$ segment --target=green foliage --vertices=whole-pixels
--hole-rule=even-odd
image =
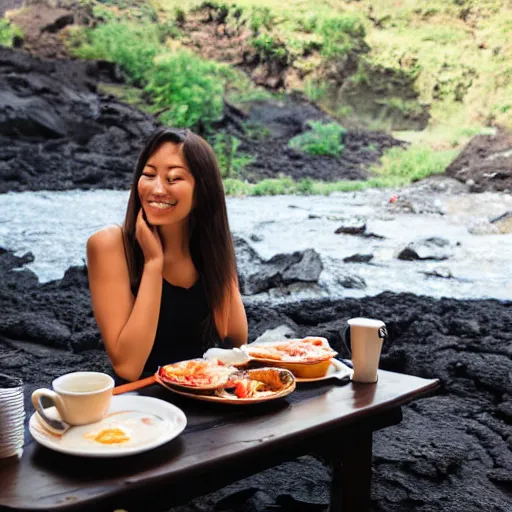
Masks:
[[[317,102],[325,97],[327,93],[329,88],[327,83],[309,78],[304,81],[304,93],[311,101]]]
[[[296,189],[295,182],[291,178],[287,178],[273,179],[266,179],[261,181],[253,186],[251,190],[251,195],[261,196],[272,195],[278,195],[295,193]]]
[[[422,179],[434,174],[438,174],[443,173],[448,165],[458,153],[453,150],[435,151],[428,147],[411,145],[407,148],[394,147],[388,150],[382,157],[380,167],[375,167],[374,170],[378,176],[386,180],[389,184],[398,185],[405,185]]]
[[[91,7],[94,17],[105,22],[112,21],[118,21],[121,17],[124,21],[143,22],[147,22],[154,23],[158,22],[158,16],[156,11],[151,2],[143,0],[102,0],[100,1],[82,1],[83,4],[87,4]]]
[[[451,26],[433,24],[428,27],[428,29],[420,36],[423,41],[431,41],[442,45],[451,44],[457,44],[465,38],[465,33]]]
[[[228,178],[223,180],[224,189],[226,196],[245,196],[250,195],[251,190],[251,186],[249,183],[233,178]]]
[[[245,166],[249,164],[254,160],[252,156],[238,153],[238,148],[241,142],[239,139],[227,133],[220,132],[215,137],[213,145],[213,148],[217,156],[221,172],[221,176],[224,178],[229,178],[238,177]]]
[[[249,138],[255,140],[260,141],[264,140],[270,136],[271,132],[264,124],[260,123],[248,121],[244,123],[244,128],[245,132]]]
[[[250,40],[250,44],[255,48],[261,60],[261,61],[278,60],[284,63],[288,62],[288,53],[284,44],[280,41],[278,37],[268,32],[260,32],[259,34]]]
[[[143,85],[147,79],[148,71],[152,69],[154,65],[153,61],[159,50],[158,30],[155,25],[139,25],[128,23],[109,22],[88,32],[88,42],[72,50],[74,55],[80,58],[101,59],[117,62],[125,73],[129,82],[138,85]]]
[[[336,59],[344,56],[354,45],[355,40],[362,39],[365,37],[365,29],[358,16],[346,14],[324,19],[317,25],[316,29],[323,39],[321,54],[328,59]]]
[[[184,33],[180,27],[178,22],[171,21],[167,21],[157,25],[158,29],[158,34],[161,41],[165,42],[169,38],[178,40],[184,37]]]
[[[139,109],[151,114],[152,112],[151,107],[148,103],[148,98],[144,98],[144,92],[142,89],[124,84],[98,83],[98,85],[98,89],[102,94],[113,95],[121,101],[130,105],[132,105]]]
[[[227,196],[250,196],[254,195],[258,196],[269,195],[328,195],[334,192],[348,192],[366,189],[372,187],[384,187],[393,185],[389,180],[381,178],[372,178],[366,181],[349,181],[327,182],[316,181],[306,178],[297,182],[288,177],[283,178],[269,179],[254,184],[234,178],[223,179],[224,189]]]
[[[258,87],[239,91],[231,92],[229,96],[231,101],[236,104],[249,103],[261,101],[268,101],[276,98],[277,95],[263,88]]]
[[[298,30],[308,33],[313,33],[318,25],[318,15],[314,13],[307,13],[302,16],[296,20],[296,25]]]
[[[472,84],[478,72],[472,67],[463,63],[456,62],[450,63],[446,62],[438,71],[437,80],[432,93],[432,97],[436,100],[441,100],[450,99],[455,101],[462,102]]]
[[[414,10],[414,13],[420,16],[421,18],[426,19],[434,16],[441,13],[442,11],[443,10],[439,7],[435,6],[428,6],[424,7],[419,7]]]
[[[386,97],[376,101],[377,104],[386,105],[390,110],[394,110],[399,112],[405,116],[416,116],[421,114],[423,110],[422,106],[418,102],[417,100],[405,100],[400,97]]]
[[[262,29],[271,30],[274,21],[274,17],[271,11],[268,7],[262,6],[255,6],[248,10],[247,16],[249,28],[255,33]]]
[[[213,62],[203,60],[189,51],[182,50],[174,53],[166,54],[157,60],[151,73],[149,83],[144,90],[152,96],[155,112],[161,111],[159,117],[162,122],[176,127],[205,128],[214,121],[221,117],[223,110],[224,81],[222,77],[221,66]]]
[[[0,19],[0,46],[12,47],[14,43],[15,38],[22,38],[22,32],[20,28],[4,19]]]
[[[68,50],[71,54],[75,55],[80,52],[80,48],[84,46],[89,44],[89,39],[90,31],[81,25],[72,25],[68,27],[67,26],[65,31],[63,31],[64,39],[65,44]]]
[[[347,131],[337,123],[323,123],[320,121],[311,121],[307,123],[312,129],[289,140],[289,146],[295,149],[298,149],[313,155],[328,155],[336,157],[340,156],[344,148],[342,141],[342,137]]]
[[[177,7],[175,10],[174,14],[174,18],[178,24],[182,24],[185,23],[186,19],[186,15],[185,11],[181,8]]]
[[[299,194],[308,195],[313,193],[313,191],[314,181],[310,178],[305,178],[301,180],[300,180],[297,185],[297,189],[296,189]]]
[[[350,105],[340,104],[338,104],[334,111],[334,113],[337,117],[342,118],[349,117],[353,116],[354,110]]]
[[[496,128],[477,126],[466,126],[455,130],[451,130],[448,134],[443,137],[443,140],[449,142],[452,147],[455,148],[465,145],[471,138],[477,135],[495,135],[496,131]]]
[[[95,18],[100,21],[105,22],[115,22],[119,19],[115,11],[102,4],[94,4],[92,8],[92,13]]]
[[[169,35],[169,24],[150,25],[111,21],[90,30],[73,30],[68,33],[68,47],[75,56],[83,58],[103,59],[118,63],[124,72],[129,83],[144,88],[144,94],[152,100],[151,110],[164,123],[175,126],[207,129],[210,124],[222,116],[223,106],[224,84],[229,80],[238,81],[237,72],[229,66],[202,59],[192,52],[181,50],[171,53],[165,53],[165,46],[159,41]],[[137,104],[142,98],[135,98]]]

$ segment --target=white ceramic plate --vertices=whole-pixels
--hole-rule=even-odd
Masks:
[[[326,375],[320,377],[312,378],[302,378],[296,377],[296,383],[309,382],[313,382],[325,380],[335,378],[341,379],[347,376],[352,376],[353,370],[348,367],[340,361],[333,358],[330,365]]]
[[[182,410],[172,404],[156,398],[130,395],[124,396],[113,396],[108,415],[102,421],[86,425],[71,427],[65,434],[58,436],[52,434],[44,428],[37,412],[32,415],[29,422],[29,431],[36,441],[49,448],[66,454],[91,457],[117,457],[130,455],[146,451],[159,446],[175,438],[184,430],[187,423],[186,417]],[[44,410],[50,415],[56,415],[55,407]]]

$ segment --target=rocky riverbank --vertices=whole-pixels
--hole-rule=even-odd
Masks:
[[[421,400],[404,408],[404,419],[401,424],[375,434],[372,510],[390,512],[412,510],[423,512],[479,512],[483,510],[509,512],[512,498],[512,303],[492,300],[471,301],[441,300],[409,294],[384,293],[374,297],[332,301],[328,299],[295,302],[279,305],[246,303],[251,341],[269,330],[280,327],[291,335],[303,336],[313,334],[327,337],[335,348],[346,356],[340,341],[340,332],[348,318],[361,315],[379,318],[386,322],[391,339],[383,350],[381,368],[442,380],[442,392]],[[91,311],[86,269],[81,267],[70,268],[62,279],[40,285],[33,272],[18,268],[31,257],[19,258],[2,249],[0,256],[0,277],[4,285],[0,291],[1,324],[0,329],[0,371],[21,376],[25,381],[27,411],[33,412],[27,396],[37,387],[48,385],[57,375],[80,369],[110,370]],[[327,502],[329,473],[320,460],[312,456],[272,469],[173,510],[177,512],[216,510],[263,511],[266,505],[285,502],[280,494],[290,494],[295,499],[312,503]],[[295,510],[284,505],[281,510]],[[269,488],[270,478],[275,485]]]

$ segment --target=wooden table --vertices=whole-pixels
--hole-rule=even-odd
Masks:
[[[439,388],[439,381],[379,370],[378,384],[349,384],[341,386],[333,380],[312,384],[299,384],[296,391],[284,399],[251,406],[238,406],[201,402],[179,396],[157,385],[141,390],[141,394],[171,401],[185,412],[188,422],[187,428],[179,437],[157,449],[138,455],[114,459],[79,458],[54,452],[39,445],[29,437],[22,458],[0,466],[0,510],[18,511],[103,510],[110,511],[122,507],[131,512],[138,510],[159,510],[157,504],[164,504],[163,510],[186,502],[265,469],[307,453],[320,453],[333,464],[333,476],[330,512],[364,512],[369,510],[371,473],[372,433],[377,430],[401,422],[401,405]]]

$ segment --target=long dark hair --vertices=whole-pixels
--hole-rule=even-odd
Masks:
[[[237,278],[234,247],[229,227],[224,190],[216,156],[212,148],[203,138],[187,129],[183,130],[160,128],[150,136],[140,153],[135,169],[123,229],[123,236],[132,292],[136,295],[140,284],[144,262],[143,253],[135,234],[136,219],[141,206],[137,185],[147,161],[154,152],[165,142],[181,144],[182,152],[189,169],[195,180],[194,201],[195,206],[190,215],[190,239],[189,243],[192,260],[201,277],[209,307],[222,328],[219,333],[222,338],[226,337],[228,311],[233,283]]]

